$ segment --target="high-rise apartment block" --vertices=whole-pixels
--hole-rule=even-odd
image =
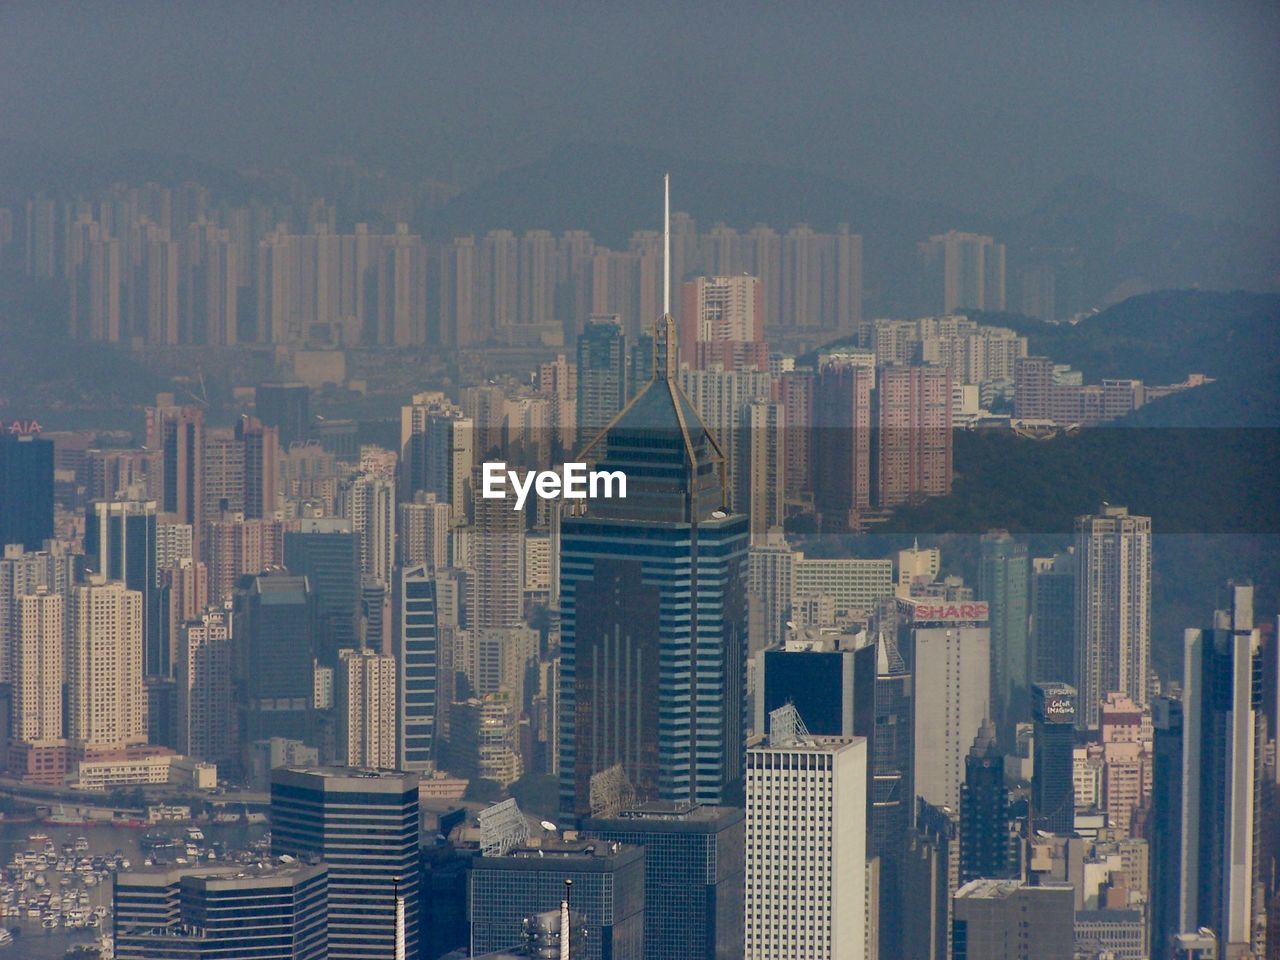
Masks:
[[[622,409],[627,399],[627,339],[618,318],[613,316],[594,316],[589,318],[577,342],[577,444],[579,448],[591,443]]]
[[[951,490],[953,448],[952,425],[952,375],[949,368],[895,365],[880,368],[876,394],[877,458],[876,475],[877,503],[882,508],[893,507],[927,497],[948,495]]]
[[[1079,517],[1075,523],[1075,618],[1076,686],[1080,699],[1076,722],[1081,728],[1097,728],[1101,703],[1109,692],[1120,691],[1142,706],[1147,705],[1150,674],[1151,518],[1131,515],[1125,506],[1104,505],[1098,514]]]
[[[951,230],[944,234],[936,235],[918,245],[932,296],[931,308],[949,314],[967,308],[999,312],[1005,310],[1005,247],[990,237]]]
[[[143,683],[143,637],[142,594],[128,589],[125,584],[95,576],[89,583],[73,588],[66,658],[67,710],[68,721],[67,738],[83,751],[118,750],[147,743],[147,701]]]
[[[465,522],[470,494],[470,486],[475,458],[473,421],[439,392],[414,394],[410,404],[401,408],[400,456],[401,476],[399,487],[401,499],[408,500],[420,491],[432,493],[441,501],[452,505],[455,525]]]
[[[397,675],[395,658],[367,649],[341,651],[337,668],[334,694],[338,715],[339,759],[347,766],[372,769],[397,769]]]
[[[180,629],[175,675],[177,686],[177,746],[180,752],[195,759],[220,763],[233,759],[237,753],[234,738],[232,619],[229,605],[205,611],[199,618],[184,623]]]

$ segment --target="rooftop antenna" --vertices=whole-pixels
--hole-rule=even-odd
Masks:
[[[573,883],[572,879],[566,879],[564,883],[565,891],[564,899],[561,904],[560,915],[560,933],[559,954],[560,960],[570,960],[570,945],[571,933],[570,910],[570,899]]]
[[[670,301],[670,207],[669,172],[664,177],[664,216],[663,239],[663,315],[669,315],[671,310]]]
[[[400,879],[397,875],[393,881],[393,885],[395,909],[395,935],[394,954],[395,960],[406,960],[406,935],[405,898],[399,893],[399,883]]]

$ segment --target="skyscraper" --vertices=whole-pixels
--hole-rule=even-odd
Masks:
[[[107,579],[122,582],[142,595],[143,633],[145,654],[143,662],[147,676],[172,676],[172,666],[161,623],[157,566],[157,503],[153,500],[119,500],[91,503],[86,520],[84,544],[86,570],[104,575]]]
[[[577,342],[577,400],[578,448],[590,444],[622,409],[627,399],[627,340],[617,316],[594,316],[588,320]]]
[[[405,956],[415,956],[418,948],[420,867],[418,775],[368,771],[340,767],[284,768],[272,771],[271,793],[272,855],[320,859],[329,866],[328,927],[328,960],[382,960],[393,955],[396,937],[396,892],[405,899]]]
[[[733,276],[699,277],[681,284],[680,345],[682,353],[700,370],[715,361],[723,362],[729,356],[724,349],[731,346],[748,352],[744,359],[749,366],[759,369],[762,360],[767,364],[768,348],[763,342],[765,320],[760,278],[742,274]]]
[[[911,665],[914,677],[914,712],[913,787],[916,795],[935,805],[959,809],[961,784],[964,776],[964,759],[982,723],[990,717],[990,634],[986,622],[986,604],[934,604],[924,601],[911,606]]]
[[[234,639],[235,659],[233,676],[240,713],[239,727],[242,744],[277,737],[313,742],[314,654],[312,604],[307,578],[273,572],[246,579],[234,594]]]
[[[397,769],[397,695],[396,660],[367,648],[363,650],[345,650],[340,653],[336,676],[334,697],[338,713],[338,751],[340,761],[351,767],[388,770]]]
[[[9,720],[9,769],[25,780],[61,785],[66,769],[63,711],[64,651],[67,638],[67,597],[40,586],[33,592],[17,598],[14,603],[14,641],[11,666],[12,711]]]
[[[114,873],[112,890],[115,956],[120,960],[158,960],[171,957],[210,960],[235,956],[274,960],[324,960],[326,953],[327,868],[324,864],[272,861],[251,868],[233,864],[153,868]]]
[[[952,372],[949,367],[904,365],[880,367],[876,392],[876,501],[881,508],[893,507],[926,497],[945,496],[951,492],[953,459],[952,414]]]
[[[279,445],[286,450],[293,442],[308,439],[311,426],[310,401],[310,387],[303,383],[260,384],[255,391],[255,413],[264,426],[277,429]]]
[[[68,638],[66,672],[68,722],[67,737],[79,751],[118,750],[147,743],[147,702],[143,684],[142,653],[142,595],[120,583],[95,575],[88,583],[72,589],[72,615]]]
[[[1076,672],[1075,686],[1080,698],[1076,721],[1080,728],[1097,728],[1101,701],[1112,691],[1123,692],[1142,707],[1148,703],[1150,647],[1151,555],[1151,518],[1130,515],[1126,506],[1103,505],[1100,514],[1077,517],[1075,524],[1075,578],[1074,589]]]
[[[931,297],[927,310],[950,314],[966,309],[1001,311],[1005,309],[1005,247],[990,237],[951,230],[918,244]]]
[[[1219,957],[1243,956],[1254,944],[1254,888],[1259,879],[1258,842],[1262,755],[1264,751],[1265,723],[1262,712],[1261,632],[1254,625],[1252,585],[1229,582],[1227,607],[1216,612],[1212,629],[1186,630],[1183,693],[1183,798],[1182,813],[1181,932],[1207,927],[1218,935]]]
[[[193,532],[193,551],[200,557],[203,537],[204,506],[203,491],[204,416],[202,408],[174,405],[172,394],[160,394],[154,407],[148,407],[146,413],[146,447],[158,454],[158,478],[152,478],[151,492],[157,494],[158,510],[166,521],[189,524]]]
[[[642,798],[722,804],[741,780],[745,740],[746,574],[747,526],[745,517],[727,514],[726,469],[721,449],[676,381],[677,355],[674,320],[660,319],[655,344],[654,377],[610,427],[599,470],[622,471],[628,478],[627,497],[588,502],[581,513],[564,517],[561,529],[561,808],[570,815],[587,812],[591,776],[620,762]]]
[[[359,542],[348,520],[321,518],[300,521],[300,529],[284,534],[284,563],[292,574],[306,578],[314,607],[315,627],[317,631],[315,654],[322,664],[331,667],[336,665],[339,650],[359,647],[358,612],[360,591]]]
[[[866,779],[867,741],[810,737],[793,708],[784,708],[772,714],[768,744],[748,750],[746,792],[747,855],[746,876],[746,956],[752,960],[861,960],[866,957]]]
[[[645,848],[645,960],[736,960],[744,955],[743,928],[744,907],[745,825],[743,811],[729,807],[652,803],[584,821],[582,835]]]
[[[45,540],[53,536],[54,473],[54,444],[32,432],[19,433],[0,431],[0,547],[18,542],[29,550],[39,550]]]
[[[484,498],[477,471],[477,478],[473,483],[472,528],[471,554],[468,562],[473,574],[467,582],[468,625],[474,629],[519,627],[523,622],[523,567],[526,518],[524,512],[515,510],[508,499]]]
[[[436,584],[427,565],[404,566],[398,571],[395,598],[396,616],[395,620],[398,687],[398,723],[400,754],[397,768],[406,771],[425,771],[436,760],[441,694],[440,678],[443,671],[453,669],[451,660],[443,658],[436,604]]]
[[[1173,936],[1181,932],[1181,907],[1183,796],[1183,714],[1182,701],[1168,697],[1158,697],[1152,700],[1153,749],[1152,800],[1148,836],[1150,847],[1150,906],[1149,951],[1153,960],[1169,960]]]
[[[1070,554],[1062,553],[1051,557],[1033,559],[1031,580],[1030,681],[1072,682],[1075,674],[1074,639],[1074,564]]]
[[[1026,543],[1010,537],[1007,531],[993,531],[981,537],[978,595],[990,604],[991,654],[991,692],[993,717],[1002,743],[1012,743],[1015,725],[1029,718],[1029,683],[1034,679],[1030,675],[1028,627],[1029,621],[1029,569]]]
[[[233,740],[234,722],[232,691],[232,618],[230,609],[215,607],[181,626],[175,674],[177,685],[177,747],[180,752],[195,759],[222,763],[237,756]]]
[[[960,816],[960,857],[959,882],[963,884],[977,878],[999,878],[1013,876],[1009,838],[1009,798],[1004,782],[1003,756],[995,739],[995,727],[989,723],[983,723],[965,760],[965,781],[961,789]]]
[[[854,359],[834,357],[820,367],[812,391],[812,417],[808,454],[812,469],[814,506],[822,529],[841,531],[859,528],[859,514],[870,509],[872,501],[871,442],[873,420],[872,397],[875,381],[875,370]]]
[[[544,840],[537,849],[521,845],[505,850],[490,848],[472,862],[468,902],[471,925],[471,956],[483,956],[489,952],[517,947],[524,942],[524,918],[557,906],[566,896],[565,881],[573,881],[569,897],[572,911],[582,917],[587,936],[574,945],[573,957],[585,960],[640,960],[644,957],[645,897],[645,852],[637,847],[599,841]]]
[[[737,502],[747,511],[753,543],[763,539],[770,530],[781,528],[785,519],[785,412],[782,403],[760,399],[748,401],[741,411],[741,435],[737,447],[740,463],[736,474],[739,490]]]
[[[244,472],[243,477],[243,509],[246,518],[255,519],[270,518],[277,509],[280,443],[278,427],[263,424],[259,419],[243,415],[235,426],[235,437],[243,447]]]
[[[1077,718],[1078,702],[1075,689],[1064,683],[1045,682],[1033,684],[1031,692],[1032,715],[1034,720],[1034,751],[1032,785],[1032,816],[1038,828],[1055,834],[1068,835],[1074,831],[1075,803],[1073,781],[1073,766],[1074,726]]]
[[[350,524],[358,542],[360,573],[372,578],[385,587],[390,588],[395,559],[396,528],[395,484],[393,480],[360,472],[339,489],[338,511]]]
[[[441,501],[451,505],[455,524],[465,523],[470,495],[470,485],[475,458],[475,424],[458,406],[448,401],[441,392],[414,394],[410,404],[401,408],[399,496],[407,501],[421,491],[434,494]]]

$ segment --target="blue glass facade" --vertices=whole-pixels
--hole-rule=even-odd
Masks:
[[[731,802],[740,788],[745,748],[746,572],[748,518],[726,513],[725,460],[721,450],[674,379],[674,323],[664,317],[655,342],[654,376],[604,434],[606,452],[595,468],[625,473],[627,497],[596,501],[563,520],[561,528],[561,808],[570,817],[588,814],[591,776],[619,763],[642,799],[715,804]]]
[[[435,757],[439,663],[439,638],[435,583],[425,565],[416,565],[400,570],[397,595],[398,663],[401,769],[412,771],[427,770]]]

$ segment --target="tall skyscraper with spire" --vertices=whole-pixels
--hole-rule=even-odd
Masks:
[[[592,501],[563,518],[561,549],[561,808],[571,816],[590,813],[590,777],[619,764],[641,798],[722,804],[738,797],[745,753],[746,564],[748,519],[728,512],[727,466],[722,450],[677,382],[678,350],[676,324],[668,311],[655,326],[653,376],[604,433],[587,445],[583,460],[605,444],[596,469],[624,472],[627,477],[627,497]],[[664,300],[670,306],[669,277]]]

